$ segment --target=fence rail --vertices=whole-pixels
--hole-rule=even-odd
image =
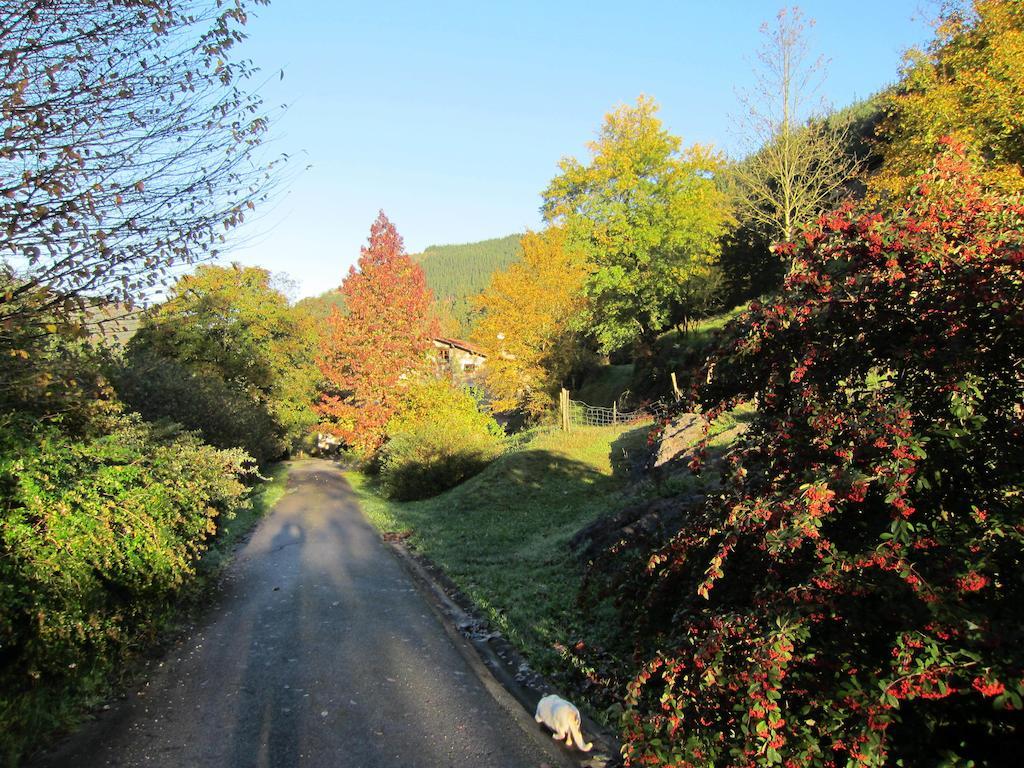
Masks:
[[[563,429],[567,430],[573,427],[588,426],[610,426],[620,424],[632,424],[655,420],[665,415],[668,407],[665,403],[659,401],[627,411],[619,410],[616,404],[610,407],[596,406],[579,401],[571,400],[568,396],[568,392],[563,390],[561,402],[562,412],[561,424]]]

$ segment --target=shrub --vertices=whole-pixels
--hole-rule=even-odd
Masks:
[[[380,463],[381,483],[386,493],[393,498],[403,500],[427,498],[457,485],[480,471],[501,452],[503,431],[490,415],[480,411],[478,401],[471,391],[457,389],[445,381],[432,381],[413,386],[406,397],[402,411],[389,422],[387,433],[388,440],[381,452]]]
[[[28,417],[0,416],[0,755],[15,756],[28,739],[60,722],[75,694],[97,687],[124,654],[149,635],[169,615],[222,517],[244,504],[248,456],[239,450],[218,451],[189,434],[159,435],[135,417],[113,416],[89,435],[70,436],[57,426]]]
[[[241,448],[262,464],[281,457],[290,448],[285,429],[272,412],[268,403],[255,399],[241,385],[168,357],[163,357],[145,349],[133,348],[122,364],[111,367],[110,375],[123,402],[147,420],[174,422],[199,433],[205,441],[219,448]]]
[[[694,395],[709,422],[739,402],[757,399],[755,420],[731,455],[722,491],[688,514],[686,526],[668,545],[650,553],[634,579],[646,586],[623,599],[624,619],[643,630],[636,643],[642,663],[628,689],[624,728],[625,755],[631,765],[831,766],[932,765],[1010,765],[1019,760],[1024,692],[1024,584],[1022,580],[1024,433],[1024,204],[982,191],[960,149],[948,142],[943,154],[903,206],[889,218],[847,207],[824,217],[799,242],[781,247],[794,261],[779,299],[749,306],[712,358]]]

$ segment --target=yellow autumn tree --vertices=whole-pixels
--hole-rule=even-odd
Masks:
[[[982,174],[984,182],[1007,193],[1024,189],[1024,2],[1013,0],[974,0],[970,11],[949,14],[938,26],[936,39],[927,50],[909,53],[901,81],[891,95],[887,116],[879,132],[884,166],[869,182],[875,195],[903,195],[916,183],[916,172],[929,166],[939,139],[950,134],[983,161]]]
[[[588,271],[583,256],[567,248],[565,231],[554,226],[539,233],[529,232],[521,238],[522,259],[492,276],[489,287],[473,301],[480,314],[471,336],[472,340],[492,353],[486,366],[486,384],[496,411],[522,408],[535,417],[550,409],[561,386],[584,352],[581,343],[581,319],[585,306],[583,286]]]

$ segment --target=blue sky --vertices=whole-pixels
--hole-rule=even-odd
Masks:
[[[238,243],[228,258],[288,273],[299,285],[298,295],[313,295],[338,285],[363,244],[378,210],[383,209],[400,230],[411,253],[432,244],[467,242],[539,227],[539,196],[565,154],[583,157],[606,112],[645,93],[657,99],[667,128],[688,143],[704,142],[735,153],[740,145],[732,125],[741,111],[735,92],[753,84],[752,63],[762,42],[758,27],[777,13],[780,4],[755,0],[651,2],[397,2],[355,3],[320,0],[281,0],[255,10],[241,54],[254,60],[267,78],[263,93],[267,106],[290,105],[275,127],[272,149],[292,156],[290,183],[274,203],[237,233]],[[830,59],[824,96],[837,107],[874,93],[896,79],[904,50],[931,38],[920,0],[817,0],[800,6],[816,23],[808,35],[812,49]]]

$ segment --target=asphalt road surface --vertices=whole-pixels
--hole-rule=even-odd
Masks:
[[[566,756],[520,707],[481,679],[401,565],[361,515],[355,497],[337,468],[329,462],[309,460],[296,463],[289,478],[289,492],[256,530],[227,573],[224,588],[200,627],[173,647],[150,678],[131,690],[128,697],[33,765],[90,768],[102,766],[322,768],[396,766],[552,767],[566,764]]]

